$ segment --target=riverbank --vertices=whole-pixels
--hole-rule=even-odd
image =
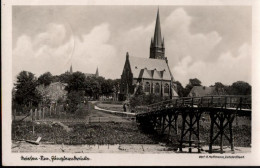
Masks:
[[[169,154],[179,153],[179,152],[163,144],[126,144],[104,145],[70,145],[54,144],[42,143],[39,145],[35,145],[24,142],[13,142],[12,147],[12,152],[19,153],[151,153],[158,154],[162,153]],[[235,147],[235,153],[249,153],[251,152],[251,148],[245,147]],[[227,153],[232,153],[229,147],[224,147],[224,152]],[[203,146],[203,150],[204,149],[201,153],[206,153],[208,149],[208,146]],[[219,153],[217,149],[220,147],[214,146],[213,149],[215,149],[215,153]],[[187,153],[189,149],[185,148],[184,148],[182,153]],[[197,152],[196,148],[192,151],[197,154]]]

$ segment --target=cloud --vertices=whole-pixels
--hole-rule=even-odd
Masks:
[[[16,46],[13,51],[13,80],[20,71],[25,70],[30,71],[34,73],[38,76],[47,71],[49,71],[55,75],[63,73],[68,70],[72,60],[74,71],[78,70],[82,72],[89,73],[94,73],[97,66],[99,66],[101,70],[101,75],[104,72],[112,73],[112,69],[114,61],[113,57],[114,57],[116,52],[115,48],[107,43],[110,37],[109,24],[102,24],[95,27],[91,30],[89,34],[85,34],[81,40],[77,37],[73,36],[62,24],[58,24],[50,23],[48,27],[45,32],[42,32],[32,38],[32,37],[25,35],[20,36],[16,42]],[[70,37],[66,39],[67,35]]]
[[[114,75],[116,68],[113,66],[116,62],[116,51],[115,47],[109,44],[108,43],[111,34],[109,28],[109,24],[105,23],[102,24],[97,26],[93,28],[89,34],[83,35],[82,40],[81,40],[77,38],[75,42],[75,48],[73,56],[73,63],[77,69],[83,72],[91,73],[95,73],[97,66],[99,67],[99,71],[101,75],[105,73],[106,73],[108,78]]]
[[[165,39],[166,43],[166,55],[168,58],[170,65],[173,66],[179,61],[185,57],[190,55],[194,59],[204,60],[205,61],[210,59],[210,54],[216,45],[220,43],[222,38],[216,31],[212,31],[205,34],[201,33],[192,34],[190,31],[190,26],[193,20],[191,16],[189,16],[183,8],[178,8],[171,13],[165,20],[163,23],[163,27],[165,31],[164,33],[168,35]]]
[[[190,77],[189,75],[194,75],[192,76],[201,75],[198,73],[202,73],[205,71],[200,72],[201,67],[205,64],[209,63],[218,58],[212,58],[211,53],[218,44],[221,43],[222,38],[217,31],[212,31],[205,33],[199,33],[193,34],[190,30],[193,19],[183,8],[178,8],[173,11],[164,19],[161,17],[161,22],[162,36],[164,36],[165,41],[165,45],[166,57],[167,57],[175,79],[186,83]],[[127,33],[123,35],[122,39],[124,51],[129,51],[131,56],[144,57],[149,58],[150,37],[154,36],[153,35],[154,30],[155,22],[152,22],[146,25],[143,25],[130,29]],[[198,67],[193,73],[187,73],[190,67]]]
[[[215,62],[205,62],[201,60],[194,60],[191,56],[186,56],[182,61],[178,63],[176,67],[172,68],[175,76],[175,79],[180,81],[184,85],[188,84],[188,79],[193,78],[197,78],[201,80],[202,84],[208,86],[213,84],[216,82],[221,82],[229,85],[239,80],[245,81],[251,84],[251,46],[245,42],[237,51],[238,55],[236,56],[232,55],[231,52],[222,53]]]

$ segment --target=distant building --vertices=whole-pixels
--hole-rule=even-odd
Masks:
[[[86,77],[99,77],[99,73],[98,68],[97,66],[96,73],[94,74],[88,73],[84,73]]]
[[[54,82],[47,86],[44,86],[43,84],[37,87],[37,89],[41,94],[43,97],[43,99],[47,100],[47,99],[51,101],[51,103],[58,103],[56,102],[60,99],[61,100],[66,100],[67,96],[67,91],[65,90],[66,84],[59,82]]]
[[[92,74],[93,73],[84,73],[86,77],[99,77],[99,73],[98,68],[97,66],[96,73]],[[66,71],[66,73],[73,74],[73,71],[72,66],[71,64],[70,69],[69,71]]]
[[[221,88],[216,89],[216,87],[212,87],[200,86],[194,86],[188,95],[188,97],[200,97],[205,96],[220,95],[224,95],[228,94],[223,90],[225,89]]]
[[[155,36],[151,39],[150,50],[150,58],[144,58],[128,56],[130,55],[127,51],[126,55],[126,59],[125,63],[121,77],[120,94],[120,99],[124,99],[131,95],[135,94],[136,90],[142,85],[143,89],[146,94],[151,94],[151,93],[159,95],[165,97],[169,97],[178,96],[174,82],[173,76],[168,65],[168,61],[165,55],[164,39],[162,38],[161,33],[160,22],[159,11],[158,9],[154,35]]]

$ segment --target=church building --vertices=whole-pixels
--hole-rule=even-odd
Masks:
[[[160,19],[159,15],[159,11],[158,9],[154,35],[155,36],[151,39],[150,50],[150,57],[148,58],[137,57],[129,56],[128,51],[126,54],[126,59],[121,78],[120,96],[123,100],[134,94],[138,88],[138,87],[142,86],[145,94],[151,94],[151,93],[159,95],[163,97],[167,97],[171,98],[174,96],[178,96],[176,86],[174,83],[174,79],[169,67],[167,57],[165,57],[165,49],[164,40],[161,35]]]

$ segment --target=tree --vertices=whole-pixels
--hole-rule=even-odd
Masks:
[[[201,81],[199,79],[195,78],[191,79],[189,79],[189,85],[188,83],[183,91],[183,95],[184,97],[188,96],[188,95],[194,86],[201,86]]]
[[[72,74],[71,77],[68,78],[68,83],[67,81],[68,86],[67,84],[66,89],[68,92],[75,91],[84,91],[86,86],[86,75],[85,77],[84,73],[80,72],[76,72]]]
[[[108,80],[104,79],[102,82],[101,84],[100,82],[101,88],[101,90],[102,94],[107,96],[113,93],[113,89],[114,85],[113,87],[113,81],[110,79],[106,79]]]
[[[140,96],[138,95],[142,96],[145,95],[143,87],[143,85],[141,82],[137,87],[137,89],[135,93],[135,95]]]
[[[49,72],[47,72],[45,73],[40,76],[39,76],[38,80],[39,84],[44,84],[44,86],[47,86],[52,82],[53,78],[52,74]]]
[[[99,82],[103,79],[101,78],[91,77],[87,77],[86,81],[85,92],[86,95],[92,97],[96,99],[98,99],[99,96],[101,92],[101,86]]]
[[[36,88],[38,84],[37,77],[36,79],[35,75],[30,72],[25,71],[21,71],[17,77],[17,81],[15,85],[16,92],[15,93],[15,102],[19,104],[19,105],[30,106],[37,106],[38,104],[41,100],[41,96],[38,92]]]
[[[66,72],[67,73],[64,73],[60,75],[59,76],[59,81],[63,83],[68,83],[72,75],[70,73]]]
[[[227,93],[227,87],[220,82],[217,82],[212,86],[215,87],[215,90],[218,95],[226,95]]]
[[[230,86],[228,92],[230,93],[228,94],[235,95],[251,95],[251,85],[250,85],[246,82],[242,81],[239,81],[235,82]]]
[[[71,90],[68,94],[68,98],[67,98],[69,106],[69,110],[71,113],[75,113],[78,108],[78,107],[84,100],[84,91],[79,91]]]
[[[191,79],[189,79],[189,84],[192,86],[201,86],[201,81],[199,79],[195,78]]]
[[[174,82],[176,83],[177,87],[177,92],[180,97],[183,97],[184,93],[184,89],[182,85],[179,81]]]

